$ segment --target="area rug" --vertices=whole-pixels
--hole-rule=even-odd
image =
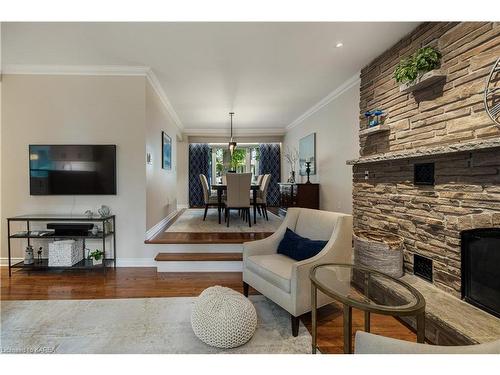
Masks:
[[[218,223],[218,214],[217,209],[209,208],[205,222],[203,221],[204,209],[186,209],[175,221],[171,226],[167,228],[166,232],[206,232],[219,233],[232,232],[255,233],[268,232],[273,233],[278,229],[282,221],[280,217],[268,211],[269,221],[265,220],[264,217],[257,214],[257,224],[253,223],[253,208],[251,213],[252,221],[252,227],[249,227],[247,223],[239,216],[236,210],[231,212],[230,223],[228,228],[223,219],[221,224]]]
[[[191,309],[196,297],[119,299],[27,301],[1,301],[1,352],[6,353],[254,353],[258,354],[273,353],[311,353],[311,336],[301,322],[298,337],[292,337],[290,319],[287,312],[263,296],[259,295],[249,297],[256,308],[258,319],[257,329],[252,339],[241,347],[227,350],[210,347],[199,340],[192,331],[190,321]]]

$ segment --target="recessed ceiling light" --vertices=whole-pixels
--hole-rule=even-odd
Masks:
[[[336,45],[336,48],[339,48],[343,46],[343,43],[342,42],[338,42]]]

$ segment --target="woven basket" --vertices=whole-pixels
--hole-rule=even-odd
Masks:
[[[404,241],[402,237],[389,232],[370,230],[372,231],[362,230],[354,232],[354,260],[355,264],[376,270],[398,278],[403,276],[403,243]]]

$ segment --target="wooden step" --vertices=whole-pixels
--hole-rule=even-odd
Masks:
[[[158,253],[156,257],[155,256],[155,261],[177,261],[175,262],[184,261],[242,261],[242,253],[231,253],[226,253]]]

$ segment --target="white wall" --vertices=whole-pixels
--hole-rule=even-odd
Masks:
[[[352,213],[352,167],[345,164],[346,160],[356,158],[359,152],[358,126],[359,122],[359,82],[339,96],[286,133],[283,146],[283,153],[287,151],[287,146],[299,148],[299,139],[316,131],[316,146],[317,174],[311,177],[311,182],[320,182],[320,209],[348,213]],[[284,158],[282,164],[282,181],[287,181],[289,173],[289,166]],[[298,166],[296,170],[298,182],[305,182],[306,178],[298,175]]]
[[[146,151],[152,154],[152,165],[146,165],[146,229],[150,229],[160,222],[166,217],[177,210],[177,149],[178,129],[158,97],[150,83],[146,80]],[[172,138],[172,169],[168,170],[162,169],[162,131],[164,131]]]
[[[109,205],[117,217],[117,245],[119,258],[141,258],[146,256],[143,243],[146,226],[145,109],[145,77],[37,75],[4,75],[2,85],[1,184],[1,197],[3,234],[1,256],[7,257],[6,235],[5,231],[6,217],[23,214],[42,213],[82,213],[88,209],[96,210],[101,204]],[[117,196],[29,196],[28,158],[28,144],[55,144],[60,143],[117,144]],[[21,257],[23,242],[16,240],[13,256]]]

